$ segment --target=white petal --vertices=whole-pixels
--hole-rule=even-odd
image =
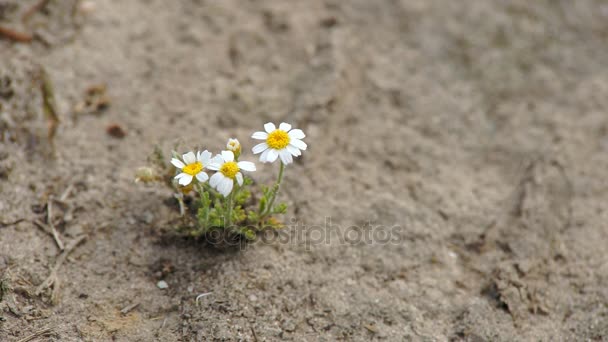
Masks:
[[[293,162],[293,159],[291,154],[288,150],[284,149],[279,151],[279,156],[283,164],[287,165]]]
[[[295,146],[289,145],[285,147],[293,156],[297,156],[296,157],[301,155],[301,151],[297,148]]]
[[[260,153],[267,149],[268,149],[268,145],[264,142],[259,144],[258,144],[253,147],[252,150],[253,153],[256,154]]]
[[[191,183],[193,178],[194,177],[188,174],[183,174],[185,175],[180,178],[179,177],[178,183],[184,186],[185,186]]]
[[[306,136],[305,135],[301,129],[295,129],[288,132],[289,137],[293,139],[302,139]]]
[[[222,164],[222,163],[211,162],[206,168],[210,170],[217,171],[221,168]]]
[[[186,166],[185,165],[183,162],[176,158],[172,158],[171,163],[177,168],[181,169]]]
[[[235,182],[231,179],[226,177],[223,179],[218,186],[218,190],[225,198],[229,195],[232,190],[234,183]]]
[[[208,151],[206,150],[202,152],[199,152],[198,161],[202,163],[204,167],[205,166],[208,165],[210,162],[212,154]]]
[[[227,185],[226,184],[227,189],[226,190],[227,194],[231,194],[230,193],[232,190],[234,185],[234,181],[231,179],[227,179],[230,181],[226,183]]]
[[[261,153],[260,160],[262,163],[266,163],[267,161],[267,157],[271,149],[266,149],[262,154]]]
[[[196,176],[197,180],[202,183],[208,180],[209,177],[208,176],[205,172],[199,172]]]
[[[290,141],[290,145],[294,146],[302,150],[306,150],[307,146],[308,145],[301,140],[297,139],[291,139]]]
[[[253,133],[252,137],[253,139],[262,140],[266,140],[268,137],[268,133],[259,131],[254,133]]]
[[[234,161],[234,155],[232,151],[223,151],[221,152],[222,158],[223,158],[225,162],[230,162]]]
[[[227,147],[228,149],[235,148],[239,146],[241,146],[240,145],[239,141],[235,138],[229,138],[227,143]]]
[[[218,172],[211,176],[209,183],[211,187],[217,188],[217,185],[225,178],[224,175],[219,172]]]
[[[210,162],[212,157],[212,153],[207,150],[206,150],[201,153],[201,160],[204,162],[208,163]]]
[[[278,151],[274,149],[269,149],[270,153],[269,151],[267,158],[267,161],[272,163],[273,162],[277,159],[278,155]]]
[[[269,122],[264,125],[264,128],[267,133],[270,133],[276,130],[276,126],[273,123]]]
[[[236,175],[236,179],[240,187],[241,185],[242,187],[243,181],[243,176],[241,172],[238,172]]]
[[[188,174],[181,172],[183,173],[180,173],[174,177],[174,179],[178,179],[182,178],[182,177],[187,175]]]
[[[183,159],[185,164],[191,164],[195,162],[196,162],[196,157],[194,153],[193,152],[189,152],[183,155]]]
[[[256,167],[254,163],[253,162],[245,161],[241,161],[237,164],[239,168],[240,169],[251,172],[256,171]]]
[[[291,129],[292,126],[290,124],[283,122],[279,125],[279,129],[284,131],[287,132]]]

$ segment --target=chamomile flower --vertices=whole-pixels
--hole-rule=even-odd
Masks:
[[[237,159],[241,152],[241,146],[239,141],[235,138],[230,138],[227,143],[227,150],[233,152]]]
[[[194,177],[200,182],[202,183],[208,180],[208,175],[203,170],[211,163],[211,153],[206,150],[202,152],[199,151],[195,156],[194,152],[188,152],[182,156],[183,161],[177,158],[173,158],[171,162],[174,166],[182,171],[175,177],[180,185],[185,186],[189,185],[192,181]]]
[[[222,151],[219,155],[215,156],[208,167],[208,169],[217,171],[210,179],[209,184],[225,197],[227,197],[231,192],[234,186],[235,179],[240,187],[243,183],[243,176],[240,171],[242,170],[251,172],[256,170],[255,164],[247,161],[242,161],[236,162],[234,158],[234,153],[231,151]]]
[[[306,150],[307,146],[302,140],[305,136],[302,130],[298,129],[291,130],[291,125],[284,122],[280,124],[278,130],[273,123],[266,123],[264,126],[265,132],[255,132],[252,136],[252,138],[265,141],[253,147],[252,151],[255,154],[262,153],[259,160],[264,163],[269,162],[273,162],[279,157],[285,166],[293,162],[293,156],[297,157],[301,155],[301,150]]]

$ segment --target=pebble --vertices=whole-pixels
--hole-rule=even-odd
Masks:
[[[157,287],[160,289],[167,289],[169,287],[166,281],[162,280],[157,283]]]
[[[147,224],[149,224],[153,222],[155,217],[153,213],[149,211],[145,211],[142,216],[142,220]]]
[[[78,11],[82,14],[85,15],[89,15],[93,13],[96,9],[96,5],[94,1],[82,1],[78,7]]]
[[[294,322],[290,320],[286,320],[288,321],[283,322],[282,327],[283,330],[287,332],[292,332],[296,330],[296,326]]]

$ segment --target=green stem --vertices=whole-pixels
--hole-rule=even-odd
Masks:
[[[262,214],[260,218],[260,222],[261,221],[269,215],[273,207],[274,203],[275,200],[280,189],[280,185],[282,181],[284,172],[285,166],[282,162],[278,162],[280,163],[280,168],[278,176],[277,181],[273,187],[271,194],[270,199],[267,204],[267,206],[265,210]]]
[[[227,207],[225,220],[226,224],[225,226],[226,228],[230,228],[232,221],[233,201],[234,194],[236,191],[236,185],[234,186],[232,190],[228,197],[227,202]]]
[[[206,201],[204,201],[204,199],[205,187],[199,183],[198,185],[199,195],[201,199],[201,204],[206,205],[204,218],[203,219],[204,224],[204,228],[206,228],[208,224],[209,215],[210,209],[210,204]]]

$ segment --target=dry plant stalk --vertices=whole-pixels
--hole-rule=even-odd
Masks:
[[[71,241],[65,249],[59,256],[56,261],[55,265],[52,269],[50,274],[43,283],[38,286],[35,292],[36,295],[40,295],[46,288],[53,286],[53,291],[51,295],[52,300],[57,300],[57,291],[59,287],[57,283],[57,274],[60,268],[67,258],[67,257],[80,243],[84,241],[87,237],[86,235],[82,235]]]
[[[27,33],[21,32],[2,26],[0,26],[0,36],[2,36],[8,39],[16,42],[27,43],[31,42],[33,40],[33,36]]]
[[[51,81],[45,69],[41,67],[40,74],[41,88],[43,99],[43,108],[45,116],[48,122],[48,139],[52,146],[53,143],[53,139],[60,121],[58,115],[56,108],[56,104],[54,96],[53,86]]]

